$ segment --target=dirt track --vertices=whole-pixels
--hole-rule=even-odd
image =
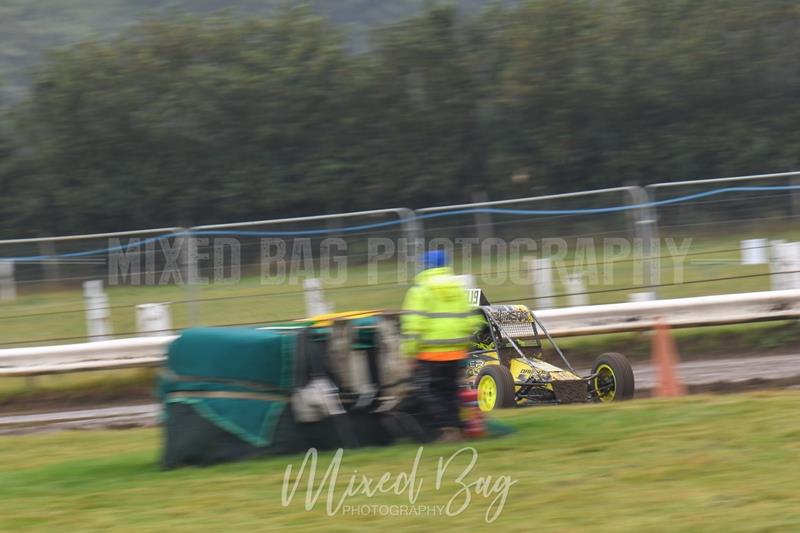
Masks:
[[[754,379],[769,380],[778,380],[789,377],[800,376],[800,355],[764,356],[743,359],[735,358],[684,362],[679,365],[679,373],[682,380],[688,385],[702,385],[717,382],[739,383]],[[637,388],[651,388],[655,385],[657,378],[655,369],[649,365],[636,365],[634,369]]]
[[[681,363],[678,370],[680,378],[688,385],[690,392],[731,392],[750,389],[800,386],[800,354],[795,355],[765,356],[746,358],[719,359],[704,361],[690,361]],[[144,404],[74,410],[54,412],[0,416],[0,435],[71,429],[124,428],[157,425],[160,408],[157,404]],[[634,365],[637,396],[647,396],[656,383],[657,375],[655,369],[649,364]]]

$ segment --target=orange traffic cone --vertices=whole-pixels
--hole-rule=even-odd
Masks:
[[[658,384],[655,389],[655,396],[666,397],[675,397],[685,395],[687,391],[685,385],[681,382],[677,372],[677,366],[679,358],[674,340],[670,334],[669,327],[664,321],[659,319],[656,325],[652,346],[652,363],[658,375]]]

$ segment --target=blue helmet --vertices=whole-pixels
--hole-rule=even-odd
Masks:
[[[422,261],[422,269],[425,270],[432,268],[437,268],[446,266],[448,263],[446,252],[442,250],[434,250],[423,253],[421,263]]]

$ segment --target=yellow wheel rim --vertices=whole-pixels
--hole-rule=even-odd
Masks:
[[[481,411],[489,411],[493,410],[496,404],[497,396],[497,385],[494,379],[488,375],[484,375],[480,380],[477,387],[478,393],[478,405]]]
[[[597,368],[597,374],[594,380],[594,388],[598,393],[598,397],[601,402],[610,402],[614,400],[617,387],[616,377],[613,370],[610,366],[603,364]]]

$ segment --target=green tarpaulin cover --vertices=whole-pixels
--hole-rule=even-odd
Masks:
[[[170,347],[165,371],[161,376],[159,392],[166,405],[165,414],[169,418],[170,404],[190,405],[198,415],[254,446],[265,447],[271,444],[278,420],[287,406],[294,383],[294,358],[297,342],[297,333],[290,330],[279,331],[238,328],[202,328],[186,330]]]

